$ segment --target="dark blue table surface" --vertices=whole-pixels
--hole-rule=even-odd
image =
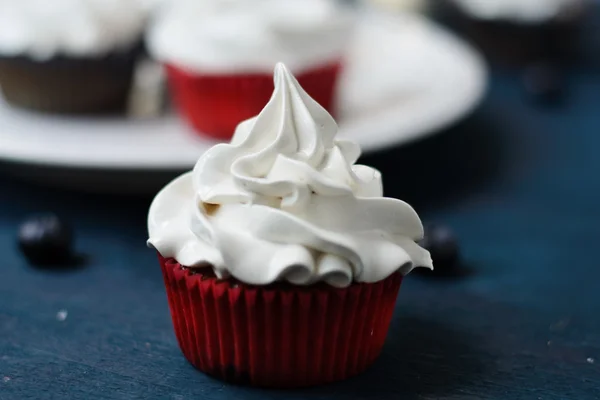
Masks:
[[[145,247],[145,216],[150,199],[75,193],[39,187],[0,176],[0,399],[151,399],[308,399],[600,399],[600,109],[600,68],[588,63],[569,70],[569,96],[565,105],[555,108],[536,108],[523,96],[515,72],[494,72],[488,97],[473,117],[429,140],[363,158],[383,171],[388,195],[409,200],[425,219],[452,225],[461,240],[464,263],[462,276],[444,279],[406,278],[384,352],[376,364],[363,375],[341,383],[316,388],[286,392],[229,386],[196,372],[181,356],[172,330],[162,279],[154,253]],[[15,248],[15,230],[25,215],[42,211],[56,211],[72,221],[77,231],[77,246],[89,259],[80,269],[57,272],[30,269]],[[59,309],[68,311],[66,321],[57,320]]]

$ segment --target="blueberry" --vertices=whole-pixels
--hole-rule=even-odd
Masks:
[[[556,104],[562,101],[565,97],[566,87],[565,78],[562,69],[556,63],[548,62],[539,62],[526,67],[523,74],[523,82],[524,88],[528,96],[537,103],[549,105],[550,104]]]
[[[28,219],[20,226],[18,234],[18,244],[21,251],[30,263],[34,265],[58,265],[67,263],[72,256],[72,251],[73,235],[70,226],[53,214],[45,214]]]
[[[434,268],[433,273],[437,275],[443,275],[451,273],[458,267],[459,255],[459,250],[457,238],[451,229],[442,225],[429,225],[425,227],[425,233],[424,237],[419,243],[420,246],[426,249],[430,252],[433,262]]]

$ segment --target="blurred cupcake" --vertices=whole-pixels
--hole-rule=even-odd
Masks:
[[[563,58],[572,54],[575,46],[579,24],[586,8],[588,0],[447,0],[437,4],[443,8],[444,15],[471,39],[494,61],[510,65],[521,65],[540,60]]]
[[[351,32],[353,13],[350,7],[333,0],[201,0],[197,1],[173,0],[159,13],[148,35],[148,46],[153,56],[166,65],[172,96],[181,113],[198,132],[224,139],[230,139],[238,123],[257,114],[267,102],[273,89],[271,72],[277,61],[284,61],[295,72],[303,86],[319,103],[333,113],[335,106],[335,90],[345,48]]]
[[[16,106],[34,110],[58,113],[93,113],[123,111],[126,106],[136,60],[140,52],[147,10],[140,0],[0,0],[0,86],[7,101]]]
[[[403,276],[417,266],[432,267],[429,253],[414,242],[423,236],[422,224],[414,210],[403,201],[382,197],[381,174],[372,168],[355,164],[361,149],[353,142],[334,138],[338,128],[332,117],[304,91],[286,68],[280,64],[275,69],[275,91],[259,116],[240,123],[230,144],[218,144],[203,155],[192,172],[184,174],[165,187],[154,199],[148,217],[149,245],[158,250],[176,336],[185,357],[201,371],[225,380],[259,386],[282,387],[308,386],[345,379],[366,369],[377,358],[383,347]]]

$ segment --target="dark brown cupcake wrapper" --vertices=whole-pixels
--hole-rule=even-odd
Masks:
[[[125,112],[131,87],[136,63],[140,52],[137,47],[127,52],[116,53],[100,57],[82,58],[59,56],[43,61],[32,59],[25,56],[0,57],[0,87],[7,102],[15,106],[36,111],[71,114],[91,114],[117,112]]]

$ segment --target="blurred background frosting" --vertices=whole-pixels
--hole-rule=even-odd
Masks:
[[[160,10],[149,29],[148,42],[152,55],[159,60],[178,65],[190,70],[218,72],[271,72],[274,64],[280,61],[297,71],[340,59],[349,41],[354,17],[352,9],[339,2],[318,0],[259,0],[251,2],[240,0],[203,1],[173,0]]]
[[[531,0],[527,1],[511,0],[449,0],[453,2],[465,12],[476,18],[491,20],[506,20],[527,23],[534,23],[559,18],[566,13],[570,13],[575,9],[580,8],[586,0]]]
[[[58,0],[50,2],[39,0],[25,0],[21,1],[1,0],[0,5],[0,54],[5,57],[10,56],[26,56],[38,60],[46,60],[59,55],[84,56],[101,55],[129,48],[139,41],[143,32],[148,11],[140,0]]]

